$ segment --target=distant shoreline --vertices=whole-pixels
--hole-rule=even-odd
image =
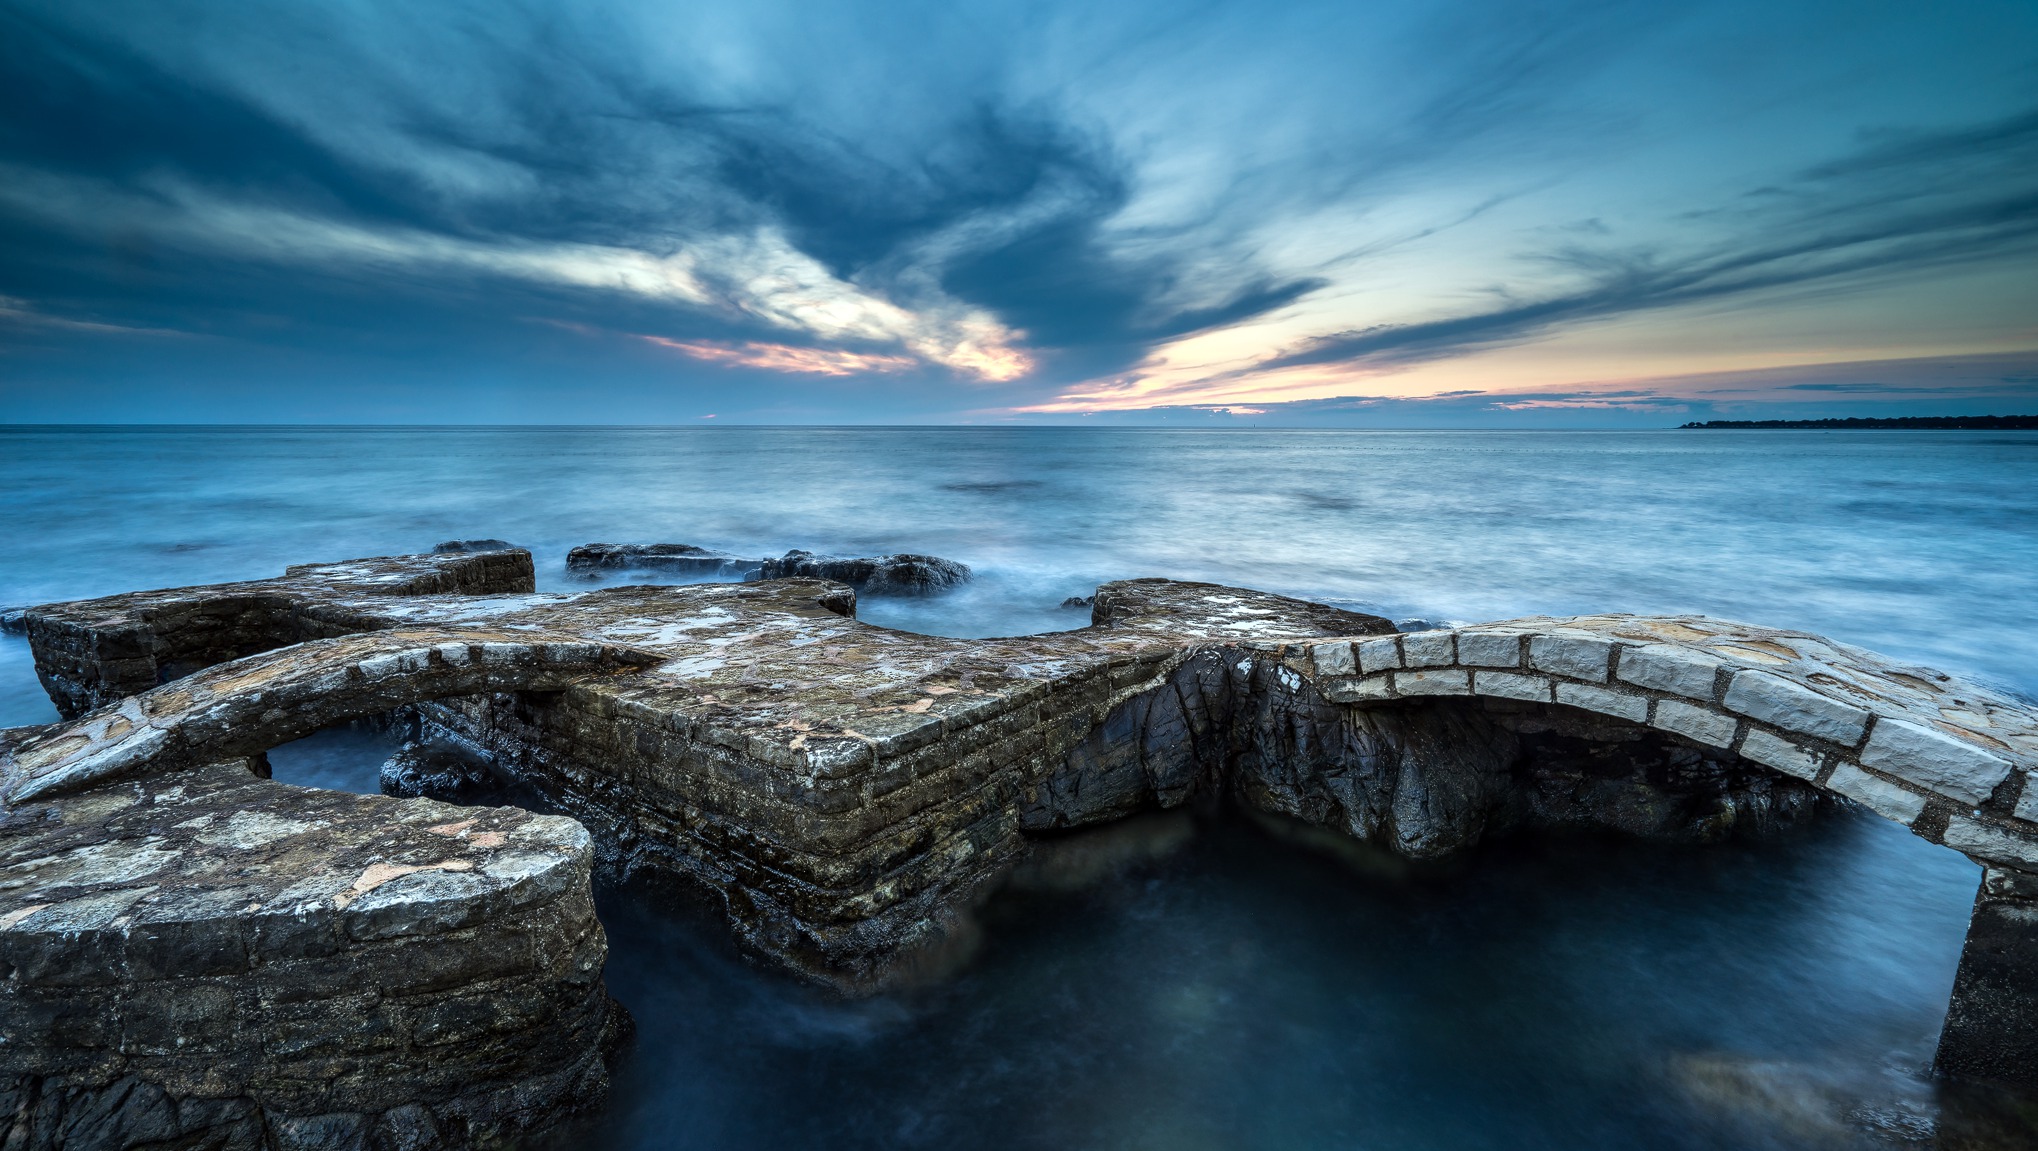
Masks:
[[[1987,430],[2038,430],[2038,415],[2014,415],[2010,416],[1968,416],[1812,419],[1806,420],[1710,421],[1685,423],[1676,430],[1747,429],[1842,429]]]

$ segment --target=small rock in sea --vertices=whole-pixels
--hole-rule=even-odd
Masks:
[[[832,557],[795,549],[781,558],[764,561],[756,579],[773,579],[799,577],[828,579],[851,585],[859,591],[874,594],[925,594],[959,585],[973,578],[971,569],[964,564],[932,556],[904,553],[858,558]]]
[[[1090,596],[1071,596],[1061,602],[1060,607],[1065,609],[1084,608],[1090,608],[1094,606],[1094,595]]]
[[[1453,626],[1449,623],[1419,618],[1408,618],[1393,621],[1396,629],[1404,633],[1446,629]]]
[[[25,634],[27,629],[26,615],[27,608],[0,609],[0,632],[16,634]]]
[[[622,544],[592,543],[575,547],[568,553],[566,565],[569,570],[584,572],[638,570],[675,572],[700,575],[746,575],[756,571],[767,561],[736,556],[686,544]]]
[[[450,540],[439,543],[433,549],[433,554],[461,554],[513,550],[517,546],[501,539],[475,539],[473,540]]]

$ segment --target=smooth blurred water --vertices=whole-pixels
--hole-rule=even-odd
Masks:
[[[1089,883],[1006,894],[984,911],[981,953],[956,976],[917,991],[846,1005],[743,965],[719,929],[640,887],[602,893],[613,988],[641,1025],[611,1110],[564,1147],[1269,1147],[1487,1148],[1880,1146],[1968,1121],[1922,1073],[1940,1025],[1977,876],[1972,864],[1873,818],[1850,815],[1782,838],[1699,850],[1546,838],[1493,845],[1443,873],[1310,855],[1233,818],[1135,827],[1125,861],[1104,849]],[[1531,613],[1696,611],[1812,630],[2038,696],[2038,433],[1144,431],[1107,429],[15,429],[0,429],[0,605],[277,574],[288,563],[427,549],[443,538],[497,536],[534,548],[543,586],[571,589],[563,552],[578,542],[685,542],[761,556],[799,547],[851,555],[912,549],[972,563],[976,582],[930,600],[865,599],[858,614],[891,626],[970,636],[1080,626],[1088,613],[1056,606],[1107,579],[1148,574],[1220,580],[1429,620],[1471,621]],[[278,778],[370,790],[389,737],[338,730],[275,752]],[[52,719],[17,637],[0,637],[0,725]]]

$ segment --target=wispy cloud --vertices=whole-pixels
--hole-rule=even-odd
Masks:
[[[640,336],[644,341],[707,362],[784,373],[845,377],[906,371],[920,366],[917,360],[903,356],[890,356],[830,349],[751,342],[732,344],[703,341],[683,341],[654,336]]]

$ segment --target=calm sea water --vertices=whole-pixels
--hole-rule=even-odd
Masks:
[[[1359,853],[1310,854],[1235,816],[1149,820],[1058,845],[1035,874],[985,909],[977,954],[957,975],[912,992],[846,1005],[744,965],[718,928],[644,887],[603,892],[613,988],[641,1025],[611,1108],[566,1143],[608,1147],[1524,1148],[1952,1146],[1980,1123],[1982,1145],[2018,1146],[2013,1104],[1925,1079],[1978,873],[1967,861],[1869,817],[1842,817],[1772,840],[1693,850],[1560,838],[1497,843],[1442,871],[1412,870]],[[427,549],[442,538],[496,536],[533,548],[545,587],[587,586],[563,573],[563,552],[578,542],[688,542],[741,553],[922,551],[970,562],[980,575],[967,589],[926,601],[866,599],[862,618],[912,630],[976,636],[1079,626],[1088,614],[1057,605],[1107,579],[1146,574],[1221,580],[1436,622],[1584,611],[1693,611],[1808,629],[2038,696],[2038,435],[1958,433],[1613,433],[822,429],[0,430],[0,605],[275,574],[287,563]],[[385,739],[341,730],[278,751],[279,776],[371,791]],[[0,638],[0,725],[51,719],[18,637]]]

